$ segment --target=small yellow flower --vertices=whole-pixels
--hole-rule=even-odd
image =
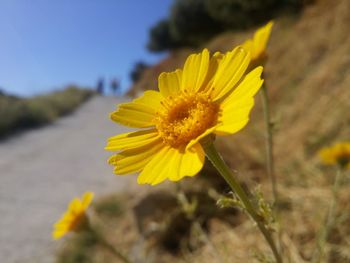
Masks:
[[[69,232],[75,231],[76,232],[83,230],[87,226],[88,220],[86,215],[86,211],[90,204],[95,194],[91,192],[87,192],[83,195],[81,201],[79,198],[75,198],[70,202],[67,210],[59,220],[54,224],[54,229],[52,233],[53,239],[58,239],[62,237]]]
[[[141,172],[138,178],[138,183],[155,185],[167,179],[177,181],[186,176],[194,176],[200,171],[204,164],[205,154],[199,141],[210,134],[225,135],[236,133],[246,125],[249,119],[249,114],[254,104],[254,96],[263,83],[261,76],[263,68],[258,67],[243,77],[250,62],[250,54],[240,46],[225,54],[215,53],[211,58],[208,50],[204,49],[201,53],[190,55],[185,62],[183,70],[179,69],[173,72],[163,73],[158,78],[159,91],[146,91],[143,96],[136,99],[129,103],[120,104],[118,110],[111,114],[111,119],[124,125],[135,128],[146,128],[140,131],[122,134],[110,138],[105,149],[112,151],[121,151],[110,158],[109,163],[115,166],[114,173],[122,175]]]
[[[319,153],[319,155],[324,164],[331,165],[338,165],[345,169],[350,169],[350,142],[341,142],[343,143],[338,143],[330,147],[321,149]]]
[[[264,26],[258,29],[255,33],[253,38],[251,39],[246,40],[242,45],[245,49],[251,52],[251,60],[254,61],[262,60],[265,58],[266,54],[266,47],[269,39],[273,24],[273,21],[270,21]]]

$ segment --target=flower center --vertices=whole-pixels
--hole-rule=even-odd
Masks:
[[[211,101],[208,95],[200,93],[189,93],[185,91],[175,97],[170,96],[161,102],[165,109],[163,109],[157,113],[157,117],[155,119],[156,127],[164,142],[174,147],[179,147],[185,145],[193,139],[194,139],[211,127],[216,124],[219,108],[217,104]]]
[[[337,161],[338,163],[341,167],[345,167],[349,164],[350,160],[350,153],[342,153],[341,155],[337,157]]]

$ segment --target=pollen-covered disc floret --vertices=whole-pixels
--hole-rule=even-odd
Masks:
[[[156,127],[160,136],[163,140],[163,142],[173,147],[178,147],[186,145],[187,143],[196,138],[208,129],[216,124],[219,110],[219,106],[211,100],[207,94],[199,93],[190,93],[185,91],[176,96],[170,96],[161,102],[163,106],[162,110],[157,112],[157,115],[155,119]]]

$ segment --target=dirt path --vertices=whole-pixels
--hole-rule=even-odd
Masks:
[[[0,262],[5,263],[23,262],[30,263],[42,263],[53,262],[53,251],[60,243],[51,241],[51,235],[52,223],[61,215],[70,199],[88,190],[94,191],[97,195],[128,188],[130,177],[116,177],[112,175],[112,169],[105,163],[108,155],[103,149],[107,137],[125,130],[109,120],[108,113],[114,109],[118,100],[114,98],[95,97],[85,104],[75,113],[59,120],[52,125],[17,136],[0,144]]]

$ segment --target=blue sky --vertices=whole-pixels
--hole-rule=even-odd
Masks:
[[[136,61],[143,60],[149,63],[153,63],[159,60],[162,55],[149,53],[145,48],[148,38],[148,29],[162,18],[167,16],[172,0],[29,0],[0,0],[0,87],[9,93],[27,96],[41,93],[60,88],[69,83],[74,83],[85,86],[94,86],[100,76],[104,77],[107,84],[111,78],[118,77],[124,89],[130,86],[129,73]]]

